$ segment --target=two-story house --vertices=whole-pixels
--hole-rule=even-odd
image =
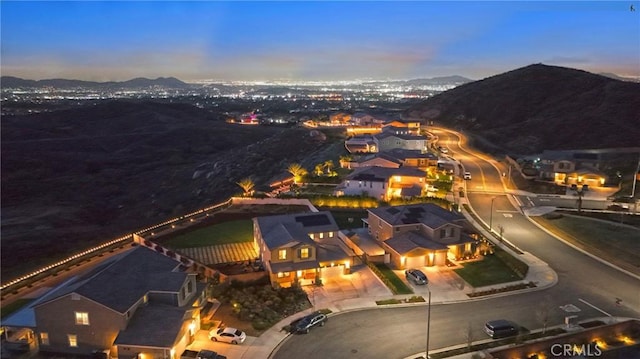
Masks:
[[[629,148],[589,149],[561,150],[546,150],[539,156],[539,178],[546,181],[552,181],[558,184],[565,185],[587,185],[590,187],[596,187],[605,186],[609,179],[607,175],[603,172],[605,168],[609,167],[613,164],[622,162],[633,163],[637,161],[640,151],[640,147],[631,147]]]
[[[106,260],[91,271],[72,278],[35,301],[2,324],[30,327],[35,333],[40,351],[76,355],[90,355],[96,352],[108,352],[111,358],[159,358],[176,359],[193,340],[193,336],[200,327],[200,310],[205,301],[205,284],[196,282],[196,275],[181,270],[181,263],[145,247],[136,247]],[[12,324],[14,319],[22,322]]]
[[[419,122],[415,121],[411,122],[402,122],[395,120],[397,121],[392,121],[384,124],[383,128],[383,132],[394,133],[392,134],[414,135],[420,135],[421,126]]]
[[[428,146],[427,141],[427,137],[418,135],[402,134],[396,134],[392,132],[383,132],[374,136],[374,140],[377,146],[379,152],[392,150],[393,149],[401,149],[414,150],[427,151]]]
[[[341,163],[342,168],[350,168],[369,167],[373,166],[393,168],[404,167],[414,167],[424,171],[426,171],[429,167],[436,168],[438,164],[438,156],[430,152],[415,150],[395,149],[374,154],[369,154],[348,162]]]
[[[467,223],[464,217],[434,204],[420,204],[416,205],[397,206],[368,209],[368,216],[365,222],[368,226],[368,230],[371,237],[378,241],[390,256],[390,261],[395,268],[402,269],[426,266],[438,266],[446,264],[447,257],[458,258],[468,255],[474,255],[477,249],[476,240],[466,233]]]
[[[254,229],[254,243],[257,248],[265,268],[269,273],[271,283],[275,286],[288,287],[295,283],[306,285],[314,283],[317,279],[325,280],[333,276],[348,274],[351,266],[351,258],[347,253],[348,248],[338,239],[338,227],[330,212],[311,212],[305,213],[257,217],[253,219]]]
[[[390,168],[386,167],[371,166],[359,168],[349,175],[336,188],[334,192],[335,196],[341,196],[345,195],[358,196],[363,195],[387,201],[394,198],[422,196],[426,189],[425,172],[411,167]]]
[[[345,147],[349,153],[374,153],[378,152],[378,148],[375,140],[372,136],[368,135],[361,136],[355,136],[346,140],[345,143]]]

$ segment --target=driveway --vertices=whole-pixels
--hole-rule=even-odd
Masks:
[[[187,347],[188,350],[199,351],[204,349],[214,351],[225,356],[229,359],[237,359],[241,358],[256,339],[256,337],[247,336],[247,337],[244,343],[237,345],[211,341],[208,337],[208,330],[200,330],[195,334],[194,342]]]
[[[412,282],[409,282],[406,278],[403,270],[394,270],[395,274],[414,291],[415,295],[423,296],[426,301],[430,289],[432,296],[432,303],[445,302],[470,299],[465,293],[471,291],[471,287],[450,268],[446,267],[419,267],[418,269],[427,275],[429,281],[429,285],[416,285]]]
[[[335,305],[338,309],[343,310],[348,309],[348,306],[353,305],[356,307],[360,300],[381,297],[389,298],[393,294],[368,267],[364,265],[359,265],[351,268],[351,274],[332,277],[323,281],[323,285],[319,287],[313,286],[304,286],[303,289],[307,292],[309,299],[314,307],[319,309],[326,308],[330,308]]]

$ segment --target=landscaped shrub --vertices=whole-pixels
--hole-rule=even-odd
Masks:
[[[210,292],[212,296],[218,299],[222,304],[229,304],[233,306],[234,312],[240,320],[251,322],[253,327],[258,330],[262,330],[268,328],[282,319],[301,310],[308,308],[310,305],[305,292],[298,286],[274,289],[270,284],[261,280],[250,283],[233,280],[228,282],[224,282],[216,285],[212,285]]]

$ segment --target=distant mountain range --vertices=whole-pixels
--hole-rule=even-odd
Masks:
[[[9,76],[2,76],[0,79],[0,86],[7,88],[27,88],[50,87],[62,89],[75,88],[88,88],[103,89],[126,88],[147,88],[152,87],[175,88],[187,88],[192,86],[174,77],[161,77],[156,79],[140,78],[135,78],[127,81],[117,82],[98,82],[77,80],[61,79],[30,80]]]
[[[452,76],[447,76],[428,78],[424,78],[405,80],[378,81],[366,82],[372,84],[379,84],[383,83],[390,84],[402,84],[416,86],[451,85],[458,85],[467,83],[475,81],[464,77],[456,75]]]
[[[537,153],[546,149],[604,148],[613,147],[634,147],[640,145],[640,83],[620,81],[580,70],[536,64],[481,80],[465,84],[432,97],[406,111],[406,117],[431,121],[462,130],[496,146],[495,150],[524,154]]]

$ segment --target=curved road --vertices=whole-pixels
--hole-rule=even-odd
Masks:
[[[430,350],[466,343],[467,327],[471,327],[473,340],[486,339],[481,327],[489,319],[504,318],[512,320],[529,329],[542,328],[537,312],[549,312],[549,325],[562,324],[565,316],[578,315],[580,320],[609,315],[627,317],[638,317],[640,313],[640,280],[616,270],[566,245],[535,226],[511,204],[503,189],[502,177],[492,164],[499,165],[495,160],[467,148],[465,139],[453,131],[441,129],[435,131],[439,138],[439,144],[448,148],[454,157],[462,163],[466,170],[472,172],[472,180],[467,182],[468,200],[480,218],[496,230],[499,225],[504,227],[504,237],[523,250],[532,253],[550,265],[558,274],[558,285],[545,290],[454,304],[433,305],[431,313]],[[325,327],[315,329],[308,335],[290,336],[274,354],[272,358],[403,358],[425,350],[426,342],[426,306],[404,308],[372,309],[350,312],[333,316]],[[580,312],[568,312],[560,308],[568,305]],[[623,298],[623,306],[616,305],[614,298]]]

